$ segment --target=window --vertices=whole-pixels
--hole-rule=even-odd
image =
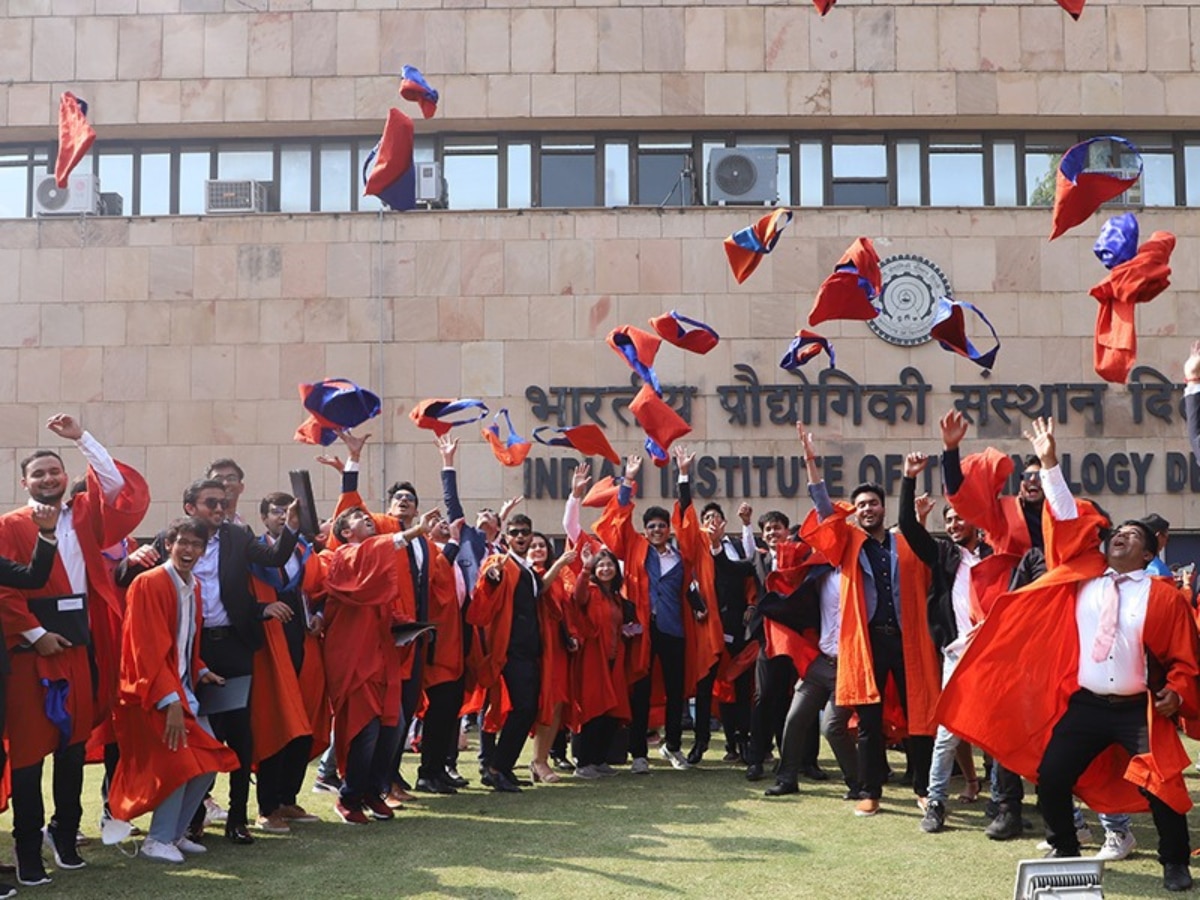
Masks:
[[[341,212],[352,210],[351,199],[353,181],[353,166],[351,160],[351,146],[347,144],[322,144],[319,153],[319,210]]]
[[[507,208],[532,208],[532,145],[527,142],[518,142],[507,145],[507,195],[505,204]]]
[[[651,206],[690,206],[695,204],[693,152],[691,142],[674,139],[651,138],[639,140],[637,151],[637,204]]]
[[[784,136],[754,136],[750,137],[739,137],[735,145],[739,147],[767,147],[777,149],[776,186],[778,201],[779,205],[789,205],[791,201],[791,178],[792,174],[791,165],[791,154],[788,139]]]
[[[448,193],[447,207],[451,209],[499,209],[499,165],[497,145],[494,140],[488,143],[478,139],[455,139],[447,141],[443,149],[443,176],[446,180]]]
[[[937,136],[930,139],[929,148],[929,204],[933,206],[982,206],[984,202],[984,172],[982,139],[978,136],[963,138],[949,138]]]
[[[596,177],[596,153],[594,144],[569,142],[543,141],[539,159],[539,206],[547,208],[567,208],[590,207],[597,205]]]
[[[921,206],[922,202],[921,141],[914,139],[898,140],[895,145],[896,165],[897,201],[898,206]]]
[[[201,214],[205,213],[206,197],[206,181],[213,177],[210,151],[185,151],[180,153],[178,210],[179,214]]]
[[[825,165],[823,143],[816,141],[801,141],[798,146],[800,183],[798,200],[801,206],[820,206],[824,204]]]
[[[604,145],[604,189],[605,193],[604,204],[609,207],[626,206],[630,201],[630,149],[628,144],[623,142],[609,142]]]
[[[133,187],[133,153],[103,153],[97,157],[97,167],[101,191],[105,193],[117,193],[122,199],[122,215],[132,215],[134,198]]]
[[[133,213],[139,215],[162,215],[169,214],[171,210],[171,162],[169,153],[143,153],[140,159],[140,173],[138,199],[138,207]]]
[[[836,206],[887,206],[889,202],[887,149],[882,139],[870,142],[859,142],[848,139],[835,138],[830,149],[831,167],[831,189],[830,204]]]
[[[1017,186],[1017,154],[1015,141],[1010,140],[999,140],[992,143],[993,201],[994,206],[1017,206],[1018,191]]]
[[[4,158],[0,156],[0,218],[21,218],[27,215],[29,167],[23,164],[26,160],[22,158],[21,165],[4,166]]]
[[[1200,206],[1200,144],[1187,144],[1184,149],[1185,184],[1186,188],[1186,205],[1190,207]]]
[[[1078,142],[1077,136],[1069,134],[1060,135],[1035,135],[1026,139],[1024,157],[1024,181],[1025,203],[1030,206],[1051,206],[1054,200],[1057,168],[1062,155],[1067,149]]]
[[[312,208],[312,174],[313,150],[311,146],[284,147],[280,153],[279,176],[279,210],[285,212],[309,212]]]

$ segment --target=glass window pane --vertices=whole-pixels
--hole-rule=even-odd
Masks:
[[[694,204],[692,177],[693,173],[689,153],[638,153],[638,187],[637,198],[640,205],[690,206]]]
[[[436,160],[435,151],[435,140],[431,137],[419,137],[414,139],[414,162],[433,162]]]
[[[920,145],[919,141],[903,140],[896,142],[897,185],[897,205],[902,206],[921,206],[921,166]]]
[[[1016,173],[1016,152],[1015,143],[1011,141],[998,141],[993,144],[993,162],[994,206],[1017,206]]]
[[[281,150],[279,181],[279,196],[280,212],[308,212],[312,210],[311,201],[311,182],[312,152],[309,147],[285,147]]]
[[[595,153],[559,154],[542,152],[541,161],[541,207],[587,207],[596,205],[595,188]]]
[[[835,144],[832,149],[833,178],[882,178],[887,176],[887,157],[885,145],[880,144]]]
[[[1142,206],[1174,206],[1176,202],[1175,189],[1175,161],[1173,155],[1168,154],[1143,152],[1143,175],[1139,183],[1142,189]]]
[[[268,149],[242,149],[234,150],[218,147],[217,165],[219,179],[228,180],[251,180],[271,183],[274,179],[272,151]]]
[[[983,158],[981,152],[937,153],[931,151],[929,156],[930,176],[930,204],[934,206],[983,206]]]
[[[886,182],[835,182],[832,187],[832,205],[839,206],[851,206],[884,207],[888,206],[888,194]]]
[[[824,202],[824,171],[823,148],[820,142],[801,142],[799,146],[800,178],[800,206],[821,206]]]
[[[1025,161],[1026,203],[1031,206],[1052,206],[1055,194],[1056,170],[1062,153],[1026,152]]]
[[[529,143],[509,144],[507,151],[507,208],[530,208],[532,204],[532,149]]]
[[[161,215],[168,214],[170,210],[170,159],[168,153],[146,153],[141,156],[140,165],[139,206],[135,213],[141,215]]]
[[[325,211],[347,211],[351,209],[350,201],[351,179],[351,149],[349,145],[333,144],[320,147],[319,183],[320,187],[320,210]]]
[[[785,148],[780,151],[777,172],[777,182],[778,204],[791,206],[792,201],[792,195],[790,151]]]
[[[493,155],[448,155],[443,158],[444,177],[447,182],[447,208],[460,209],[498,209],[498,170],[497,157]]]
[[[1186,202],[1189,207],[1200,206],[1200,145],[1189,145],[1184,148],[1186,195]]]
[[[206,182],[210,177],[210,154],[207,150],[199,152],[181,152],[180,157],[179,214],[204,214],[206,195]]]
[[[124,215],[132,215],[133,186],[133,162],[132,155],[128,153],[120,154],[103,154],[98,157],[100,186],[103,193],[118,193],[122,199],[122,210]]]
[[[28,170],[25,165],[9,167],[0,167],[0,218],[22,218],[26,216],[28,183]]]
[[[630,178],[629,145],[624,143],[609,143],[604,148],[605,182],[605,205],[610,207],[630,205]]]

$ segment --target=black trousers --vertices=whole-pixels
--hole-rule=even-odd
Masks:
[[[11,794],[13,817],[13,833],[17,854],[39,854],[42,840],[42,829],[45,824],[45,810],[42,790],[43,760],[33,765],[11,770]],[[55,812],[48,826],[52,832],[66,836],[73,835],[77,832],[82,815],[81,798],[86,745],[82,741],[53,754],[52,792]]]
[[[229,801],[227,827],[244,826],[247,822],[247,812],[253,755],[252,734],[250,710],[248,706],[242,709],[213,714],[208,718],[215,737],[229,747],[238,756],[239,768],[230,774]],[[253,674],[253,651],[231,628],[201,629],[201,657],[210,670],[225,678],[240,677]],[[192,822],[203,821],[203,804]]]
[[[426,688],[427,705],[424,718],[421,745],[421,758],[418,777],[427,779],[440,778],[445,775],[447,762],[453,749],[457,747],[459,712],[462,704],[464,691],[462,678]]]
[[[665,719],[666,748],[678,752],[682,741],[682,717],[684,705],[684,639],[666,634],[658,629],[656,622],[652,618],[650,635],[651,639],[651,670],[656,659],[660,665],[666,698]],[[647,736],[650,709],[651,677],[647,676],[633,685],[631,692],[630,755],[635,758],[645,758],[648,754]]]
[[[352,739],[348,748],[344,779],[340,794],[341,804],[352,809],[357,808],[369,797],[378,798],[390,790],[396,752],[395,742],[403,740],[403,721],[397,726],[382,726],[380,718],[374,718]]]
[[[781,746],[783,729],[790,706],[789,691],[797,680],[797,673],[789,656],[766,657],[765,651],[760,651],[755,671],[756,689],[751,718],[751,737],[747,763],[762,765],[773,742]]]
[[[1060,853],[1069,856],[1079,856],[1079,846],[1073,820],[1072,791],[1078,779],[1099,754],[1113,744],[1119,744],[1132,755],[1146,752],[1149,746],[1145,696],[1139,697],[1131,702],[1113,703],[1081,689],[1071,697],[1066,710],[1054,728],[1038,770],[1038,803],[1046,825],[1048,840]],[[1158,856],[1160,863],[1188,864],[1190,856],[1190,843],[1186,816],[1173,810],[1157,797],[1143,790],[1148,799],[1159,839]]]
[[[491,768],[501,772],[511,772],[515,765],[537,716],[540,686],[541,662],[536,658],[510,657],[502,672],[512,707],[497,740],[491,759]]]
[[[600,715],[583,724],[576,743],[576,756],[580,766],[590,765],[594,766],[606,763],[613,737],[618,729],[618,721],[614,716]]]
[[[419,640],[415,653],[411,676],[403,682],[401,693],[401,718],[404,723],[412,724],[421,699],[423,665],[426,646],[424,641]],[[407,724],[395,751],[393,779],[399,782],[403,777],[400,771],[401,760],[404,753],[407,736]]]
[[[735,702],[720,702],[719,709],[727,750],[737,752],[750,735],[754,671],[749,669],[734,681]],[[707,676],[698,683],[695,701],[694,731],[697,742],[708,743],[711,739],[712,698],[716,677],[716,665]]]
[[[992,796],[993,801],[1002,804],[1020,804],[1024,798],[1024,786],[1022,777],[996,762],[992,762],[995,769],[995,783],[996,789]]]
[[[281,807],[295,805],[305,776],[313,742],[312,735],[296,737],[277,753],[260,761],[256,781],[256,795],[260,816],[269,816]]]

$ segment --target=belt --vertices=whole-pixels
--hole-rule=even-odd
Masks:
[[[220,627],[202,628],[202,635],[213,641],[219,641],[235,636],[235,629],[231,626],[218,626]]]
[[[1086,689],[1080,689],[1081,693],[1091,699],[1111,705],[1145,704],[1146,700],[1146,694],[1142,693],[1131,695],[1098,694]]]
[[[899,635],[901,633],[898,626],[890,625],[871,625],[869,627],[871,632],[882,635],[893,636]]]
[[[820,653],[820,658],[826,662],[832,667],[836,668],[838,661],[837,657],[831,656],[824,653]]]

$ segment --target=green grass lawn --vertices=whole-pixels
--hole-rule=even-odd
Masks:
[[[1027,840],[995,844],[983,837],[983,804],[952,803],[945,833],[927,836],[918,830],[919,813],[909,788],[888,788],[880,815],[868,820],[854,817],[838,783],[802,783],[800,796],[765,798],[761,791],[772,782],[747,783],[742,768],[711,760],[693,771],[677,772],[655,756],[652,774],[527,788],[521,795],[501,795],[474,786],[454,796],[425,798],[399,813],[394,821],[353,828],[335,819],[332,795],[305,792],[299,802],[322,817],[322,823],[296,826],[290,836],[261,836],[252,847],[234,847],[213,833],[206,841],[211,851],[178,867],[127,857],[95,840],[82,850],[89,866],[82,871],[55,872],[52,886],[20,889],[21,898],[252,898],[531,897],[893,898],[1006,900],[1012,896],[1016,860],[1039,856],[1040,818]],[[1134,825],[1139,847],[1128,860],[1110,866],[1104,880],[1106,897],[1164,896],[1151,819],[1139,815]],[[99,769],[89,766],[83,831],[97,836]],[[214,794],[223,802],[228,793],[223,775]],[[892,766],[903,769],[903,759],[893,755]],[[473,769],[464,753],[462,771]]]

